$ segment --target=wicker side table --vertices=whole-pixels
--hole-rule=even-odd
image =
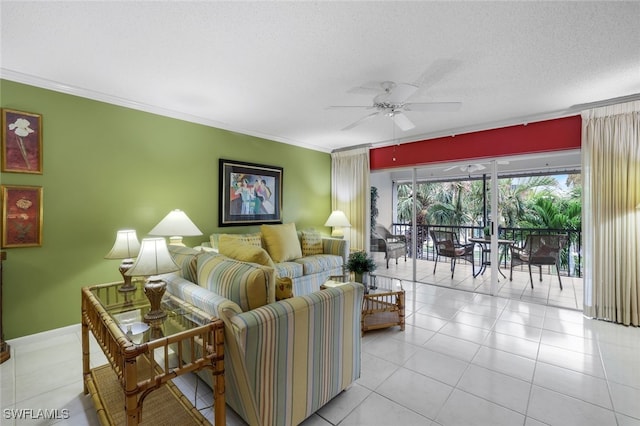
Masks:
[[[224,367],[224,325],[222,321],[181,300],[166,294],[163,300],[163,308],[169,310],[167,318],[158,324],[152,324],[141,343],[135,343],[118,322],[117,315],[137,310],[148,310],[150,306],[138,282],[135,291],[123,293],[118,291],[122,282],[83,287],[81,294],[82,310],[82,349],[84,393],[92,396],[101,425],[138,425],[144,419],[145,424],[210,424],[207,420],[170,381],[180,375],[207,369],[211,371],[214,385],[214,420],[216,426],[223,426],[226,422]],[[102,367],[90,368],[90,352],[89,335],[90,331],[110,363]],[[181,356],[188,350],[199,352],[186,360]],[[144,401],[148,409],[143,411]]]
[[[363,333],[370,330],[386,328],[398,325],[403,332],[405,328],[405,292],[402,288],[398,290],[378,288],[380,289],[370,290],[364,295],[362,312],[361,327]]]

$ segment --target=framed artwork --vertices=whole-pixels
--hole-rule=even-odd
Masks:
[[[1,185],[2,197],[2,248],[42,246],[42,187],[34,186],[19,186]]]
[[[2,161],[1,168],[2,172],[42,174],[42,116],[37,114],[6,109],[2,109]]]
[[[281,209],[282,205],[282,188],[283,168],[278,167],[220,159],[219,163],[220,179],[219,226],[251,225],[269,223],[282,223]]]

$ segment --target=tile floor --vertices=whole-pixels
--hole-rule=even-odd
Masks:
[[[502,267],[501,271],[506,277],[499,276],[498,291],[497,295],[502,297],[552,306],[563,307],[583,311],[583,278],[562,276],[563,290],[560,290],[556,273],[554,267],[543,267],[542,274],[542,281],[539,281],[538,267],[533,268],[534,287],[532,290],[528,270],[524,267],[515,267],[513,274],[513,281],[509,280],[509,268]],[[491,294],[491,275],[489,270],[474,278],[471,264],[465,261],[461,261],[456,265],[454,277],[452,280],[448,258],[438,263],[435,275],[433,272],[434,262],[429,260],[417,260],[416,265],[416,278],[418,282],[486,294]],[[409,281],[413,281],[413,268],[412,259],[399,258],[397,265],[392,258],[387,269],[383,253],[372,253],[378,267],[376,273],[382,276],[390,276]]]
[[[406,330],[402,332],[397,327],[366,333],[363,339],[361,378],[303,423],[307,426],[350,425],[560,425],[567,426],[640,425],[640,329],[587,319],[578,311],[424,284],[403,281],[407,302]],[[91,400],[82,394],[80,325],[11,340],[12,358],[0,366],[2,425],[98,425]],[[211,419],[211,391],[192,376],[177,383]],[[68,410],[70,418],[53,421],[16,420],[10,415],[19,409]],[[228,409],[228,425],[242,425],[242,421]],[[94,356],[91,361],[94,366],[104,363],[104,356]],[[94,343],[90,353],[99,355],[100,351]]]

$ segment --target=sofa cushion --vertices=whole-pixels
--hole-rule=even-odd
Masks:
[[[209,237],[213,247],[215,247],[219,252],[220,245],[225,243],[232,239],[243,242],[247,244],[262,248],[262,239],[260,233],[234,234],[221,234],[213,234]],[[216,241],[216,246],[213,245],[213,241]]]
[[[341,267],[343,264],[343,260],[341,256],[320,254],[320,255],[307,256],[295,260],[295,262],[303,266],[303,275],[309,275]]]
[[[277,263],[284,262],[302,257],[300,242],[297,235],[296,228],[293,222],[288,224],[274,225],[262,225],[261,230],[262,236],[266,249],[273,261]]]
[[[234,259],[246,262],[256,263],[267,267],[275,268],[272,260],[268,253],[263,248],[257,247],[246,242],[246,240],[231,238],[225,238],[223,234],[220,239],[219,249],[219,253]]]
[[[189,281],[194,282],[196,281],[196,273],[193,260],[203,252],[188,247],[172,245],[167,245],[168,249],[174,261],[180,268],[179,275]]]
[[[323,249],[322,236],[316,231],[302,231],[301,236],[302,256],[308,256],[312,255],[323,254]]]
[[[275,264],[276,272],[277,276],[282,277],[288,277],[293,279],[301,277],[304,275],[303,267],[302,264],[295,262],[282,262]]]
[[[274,269],[259,265],[235,260],[222,255],[199,256],[197,264],[197,283],[203,287],[238,304],[243,311],[247,311],[275,301],[275,284]]]

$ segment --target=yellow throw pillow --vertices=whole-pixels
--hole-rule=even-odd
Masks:
[[[262,248],[251,245],[240,239],[234,238],[227,238],[224,234],[220,236],[219,243],[219,253],[236,260],[254,263],[275,268],[272,260],[267,252]]]
[[[322,237],[318,232],[314,231],[302,231],[301,234],[302,256],[306,256],[323,254],[323,248]]]
[[[262,248],[261,233],[254,233],[252,234],[218,234],[218,240],[217,247],[219,250],[221,245],[230,240],[234,240],[242,242],[246,244],[261,248]]]
[[[300,243],[297,234],[296,228],[294,223],[278,225],[262,225],[261,228],[262,237],[266,247],[265,247],[274,262],[278,263],[301,258],[302,254]]]

